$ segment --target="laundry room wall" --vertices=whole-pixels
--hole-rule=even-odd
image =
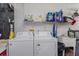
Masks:
[[[24,5],[21,3],[12,3],[12,4],[14,7],[14,14],[15,26],[15,35],[18,31],[19,32],[23,30],[23,26],[24,16],[24,7],[23,9]]]
[[[70,4],[63,3],[59,4],[61,3],[52,4],[54,3],[38,3],[40,4],[36,3],[28,3],[24,4],[20,3],[22,4],[14,4],[15,10],[15,32],[17,32],[21,31],[26,30],[33,27],[32,25],[34,25],[32,23],[28,24],[24,24],[24,20],[25,16],[30,15],[34,15],[39,16],[40,14],[43,18],[44,21],[46,18],[46,16],[47,12],[52,11],[53,12],[57,11],[61,9],[63,10],[65,16],[66,15],[71,16],[71,15],[73,12],[72,8],[73,9],[78,9],[79,7],[78,6],[79,4],[75,3],[77,4],[73,3],[75,4],[69,3]],[[61,35],[62,33],[66,33],[69,27],[69,25],[68,24],[64,24],[62,25],[58,25],[58,35]],[[48,30],[50,31],[52,24],[47,24],[49,25],[45,24],[41,24],[43,23],[36,25],[35,24],[35,29],[38,29],[39,27],[39,30],[45,30],[43,29]],[[79,28],[78,26],[77,29]],[[78,24],[77,23],[77,25],[78,25]],[[74,27],[75,27],[75,26],[74,25]],[[63,31],[63,29],[64,29],[64,30]],[[62,31],[64,32],[61,32]]]

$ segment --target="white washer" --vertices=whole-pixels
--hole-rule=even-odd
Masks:
[[[31,32],[21,32],[16,36],[17,37],[13,39],[15,40],[9,41],[9,55],[12,56],[33,56],[33,33]]]

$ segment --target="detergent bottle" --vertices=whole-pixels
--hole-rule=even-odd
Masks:
[[[46,21],[51,22],[53,22],[53,13],[52,12],[48,12],[46,17]]]
[[[59,12],[59,18],[60,22],[61,22],[65,21],[63,19],[63,11],[61,9]]]
[[[55,12],[55,20],[58,22],[62,22],[63,20],[63,13],[61,9],[59,12]]]
[[[10,24],[10,31],[9,38],[10,40],[13,39],[14,36],[13,25],[14,24]]]

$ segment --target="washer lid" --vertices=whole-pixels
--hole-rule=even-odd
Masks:
[[[18,32],[13,40],[13,41],[17,41],[28,40],[33,40],[33,33],[28,31],[29,32]]]
[[[23,32],[18,32],[17,31],[16,38],[18,37],[22,37],[26,36],[28,37],[31,36],[29,37],[33,36],[33,33],[29,31],[25,32],[27,31]]]

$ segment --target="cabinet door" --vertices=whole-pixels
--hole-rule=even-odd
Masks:
[[[9,42],[9,55],[14,56],[32,56],[33,54],[33,40],[27,40],[25,41],[19,41],[13,42]]]
[[[37,40],[39,41],[35,41],[34,51],[36,56],[56,56],[57,54],[57,42],[52,40]]]

